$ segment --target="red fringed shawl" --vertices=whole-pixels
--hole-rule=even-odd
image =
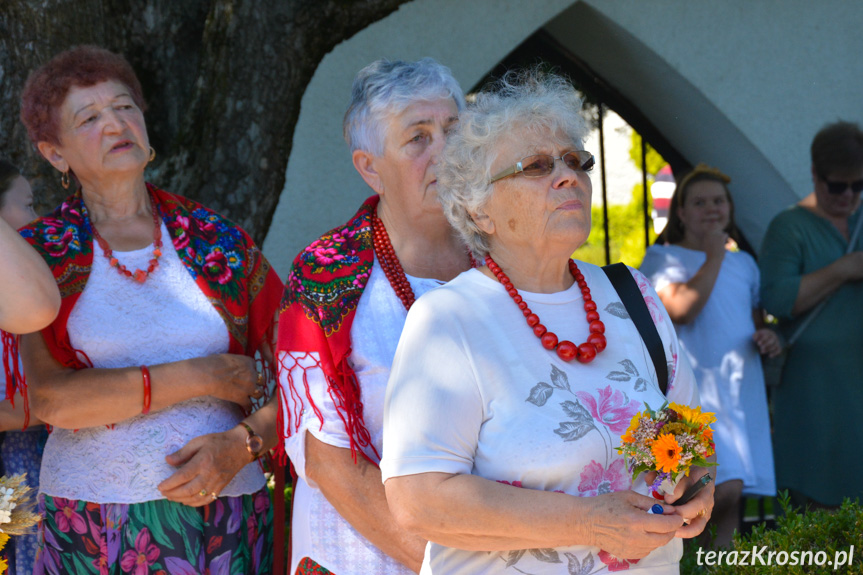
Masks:
[[[352,455],[356,461],[357,451],[373,464],[378,465],[361,448],[370,448],[379,459],[364,422],[360,385],[348,361],[351,351],[351,328],[359,300],[367,284],[374,262],[371,219],[380,198],[376,195],[367,199],[353,218],[345,224],[327,233],[306,248],[296,257],[288,279],[280,312],[278,337],[280,397],[288,421],[280,409],[278,422],[280,434],[290,436],[298,430],[305,398],[321,420],[321,413],[312,401],[304,371],[301,390],[290,369],[315,352],[320,358],[316,366],[322,369],[329,384],[328,389],[349,436]],[[294,400],[292,410],[287,400],[287,393]],[[280,385],[286,380],[287,386]]]
[[[208,298],[225,323],[229,333],[229,352],[253,357],[264,341],[273,346],[274,318],[284,291],[281,281],[250,237],[241,229],[218,214],[189,199],[171,194],[147,184],[179,257],[201,290]],[[55,321],[41,332],[53,357],[66,367],[77,369],[89,367],[89,360],[83,352],[73,349],[67,330],[67,321],[87,282],[93,258],[93,236],[80,191],[68,198],[52,213],[24,228],[19,232],[44,258],[54,274],[62,299],[60,311]],[[16,389],[21,393],[28,419],[25,379],[13,366],[17,365],[17,340],[4,334],[4,367],[7,379],[6,398],[10,400]],[[264,372],[270,382],[275,377],[272,367],[265,359]]]

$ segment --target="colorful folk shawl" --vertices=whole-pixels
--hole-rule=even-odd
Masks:
[[[246,232],[216,213],[191,200],[165,192],[147,183],[179,257],[198,286],[207,297],[225,323],[229,334],[229,353],[253,356],[264,343],[269,344],[272,351],[275,315],[284,291],[280,279]],[[67,330],[67,321],[88,280],[94,253],[92,229],[80,191],[68,198],[52,213],[24,228],[19,232],[44,258],[53,272],[61,294],[61,308],[55,321],[41,332],[53,357],[66,367],[80,369],[92,366],[85,353],[72,347]],[[16,371],[17,341],[7,335],[4,339],[4,364],[8,383],[6,393],[7,400],[18,389],[27,407],[25,379]],[[271,382],[275,375],[271,363],[264,358],[264,373]]]
[[[301,382],[297,382],[292,370],[314,353],[319,356],[315,366],[321,368],[328,382],[328,389],[349,436],[354,462],[358,451],[364,458],[377,465],[361,448],[369,447],[380,458],[371,442],[371,437],[365,426],[359,381],[348,361],[351,351],[351,329],[358,303],[369,279],[374,262],[371,217],[377,206],[380,197],[375,195],[366,200],[355,215],[345,224],[327,233],[306,248],[296,257],[288,279],[280,312],[278,342],[280,382],[288,382],[287,386],[279,388],[280,398],[287,414],[287,423],[281,409],[278,422],[280,434],[290,436],[298,430],[305,397],[322,422],[321,410],[312,402],[304,368]],[[287,408],[286,393],[294,400],[292,409]]]

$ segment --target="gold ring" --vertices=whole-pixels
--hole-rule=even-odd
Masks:
[[[259,372],[257,374],[257,386],[261,386],[263,383],[263,374]]]
[[[207,495],[208,493],[206,489],[203,489],[199,491],[198,495],[202,497]]]
[[[260,399],[263,395],[263,390],[259,389],[256,389],[254,393],[253,393],[251,397],[254,399]]]
[[[211,492],[210,495],[211,499],[214,501],[218,499],[218,497],[217,493],[213,492]]]

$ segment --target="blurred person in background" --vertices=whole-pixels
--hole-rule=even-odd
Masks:
[[[22,294],[49,295],[48,305],[16,300],[15,295],[4,292],[0,296],[0,309],[6,301],[13,303],[4,307],[26,312],[22,319],[30,325],[19,324],[17,328],[32,331],[40,329],[53,320],[60,303],[60,295],[50,271],[36,251],[14,231],[36,219],[31,188],[16,166],[0,158],[0,225],[5,226],[0,232],[0,243],[7,229],[13,230],[9,237],[10,243],[22,249],[8,259],[10,267],[18,262],[34,260],[34,269],[41,273],[18,289]],[[8,394],[0,404],[0,431],[5,432],[0,435],[0,462],[5,475],[26,474],[26,485],[38,490],[42,451],[48,433],[35,416],[26,421],[23,399],[17,389],[15,377],[22,377],[19,357],[5,358],[9,369],[0,369],[0,388]],[[9,551],[9,575],[32,575],[38,539],[34,534],[15,537],[3,552]],[[4,275],[20,275],[8,268],[3,271]],[[10,250],[3,246],[2,251],[8,256]],[[40,286],[40,276],[47,284]]]
[[[0,330],[18,334],[36,331],[48,325],[56,316],[60,306],[60,295],[53,277],[45,262],[15,231],[37,217],[33,207],[33,196],[29,185],[16,166],[5,160],[0,160],[0,250],[4,255],[2,272],[0,276]]]
[[[863,239],[860,200],[863,189],[863,132],[856,123],[841,121],[824,126],[811,142],[811,174],[814,190],[795,205],[778,214],[771,222],[762,244],[759,261],[762,277],[761,295],[764,308],[779,319],[782,334],[789,340],[805,321],[809,323],[788,350],[781,383],[772,393],[777,483],[780,489],[790,489],[795,504],[837,507],[845,497],[863,498],[863,458],[849,455],[846,447],[863,443],[863,357]]]
[[[682,349],[686,353],[698,383],[703,409],[715,413],[717,420],[713,425],[717,457],[715,505],[711,522],[717,526],[715,546],[727,546],[741,522],[742,495],[773,496],[776,492],[767,399],[760,354],[776,357],[782,350],[777,333],[764,326],[763,312],[759,304],[760,275],[754,257],[737,249],[738,231],[735,226],[733,201],[727,186],[731,179],[715,168],[700,164],[681,179],[671,200],[668,223],[658,242],[647,250],[639,270],[649,279],[675,325]]]

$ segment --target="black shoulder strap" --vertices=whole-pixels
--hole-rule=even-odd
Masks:
[[[649,352],[656,370],[658,383],[663,395],[666,394],[668,383],[668,369],[663,345],[637,283],[624,263],[617,263],[602,267],[618,294],[630,317],[636,326]]]

